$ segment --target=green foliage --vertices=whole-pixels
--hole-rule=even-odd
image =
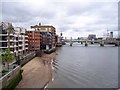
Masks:
[[[13,55],[10,51],[10,49],[4,49],[6,50],[2,52],[2,57],[1,55],[2,60],[6,61],[7,63],[11,63],[12,62],[14,58],[13,59]]]

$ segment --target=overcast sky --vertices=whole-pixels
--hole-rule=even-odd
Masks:
[[[118,1],[120,0],[28,0],[19,0],[19,3],[18,0],[3,0],[1,4],[2,4],[2,16],[1,21],[8,22],[12,23],[14,26],[18,26],[26,28],[30,28],[31,25],[37,25],[40,21],[42,25],[52,25],[56,28],[57,34],[63,33],[63,36],[70,37],[72,37],[71,36],[75,38],[84,36],[88,36],[88,34],[96,34],[97,36],[101,36],[106,35],[107,31],[107,29],[111,31],[119,29],[118,28]],[[114,35],[116,35],[118,31],[114,31]]]

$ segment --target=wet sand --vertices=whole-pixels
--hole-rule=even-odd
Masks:
[[[45,54],[41,57],[36,57],[30,61],[22,67],[23,73],[22,72],[23,76],[23,77],[19,84],[18,84],[16,88],[43,88],[48,82],[52,80],[52,74],[51,61],[54,60],[55,60],[56,53],[55,52],[51,54]]]

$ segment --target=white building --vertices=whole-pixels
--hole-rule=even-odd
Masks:
[[[0,51],[4,50],[8,48],[10,48],[11,53],[15,53],[14,50],[14,29],[11,23],[4,22],[0,22]]]
[[[0,49],[1,53],[3,49],[4,50],[8,48],[10,49],[11,53],[13,53],[15,58],[18,56],[22,57],[21,58],[27,54],[28,48],[28,37],[25,32],[26,32],[26,29],[18,27],[13,27],[11,23],[4,22],[0,22]]]
[[[17,49],[16,47],[16,51],[19,52],[15,54],[18,56],[19,54],[20,58],[21,58],[25,56],[27,54],[28,50],[28,36],[26,34],[26,29],[18,27],[16,27],[14,28],[15,32],[16,42],[15,42],[18,47]]]

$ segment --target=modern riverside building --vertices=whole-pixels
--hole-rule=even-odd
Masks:
[[[10,48],[11,53],[17,54],[16,53],[14,50],[14,35],[15,31],[11,23],[4,22],[0,22],[0,51],[2,51],[8,48]]]
[[[51,26],[44,26],[38,25],[40,26],[36,25],[35,26],[31,26],[32,29],[35,29],[35,31],[39,31],[40,32],[42,36],[42,40],[41,47],[43,49],[48,49],[52,48],[56,46],[56,42],[55,38],[56,36],[56,32],[55,27]]]
[[[20,56],[20,60],[21,59],[28,54],[28,37],[26,33],[26,29],[24,28],[18,27],[16,27],[14,28],[15,32],[15,36],[14,34],[15,40],[14,42],[15,46],[15,51],[16,53],[17,51],[16,56]]]
[[[9,48],[12,54],[13,53],[14,54],[14,58],[20,57],[19,58],[21,59],[27,54],[28,50],[28,42],[27,37],[29,37],[25,34],[26,30],[26,29],[18,27],[13,27],[11,23],[3,22],[1,22],[0,25],[0,42],[1,42],[0,46],[1,44],[0,49],[1,51],[7,49],[5,48]]]
[[[28,51],[31,52],[36,51],[40,51],[41,39],[41,35],[39,31],[32,31],[28,30],[27,32],[28,38]]]
[[[46,32],[40,32],[42,36],[41,39],[42,40],[41,43],[41,49],[44,50],[44,49],[48,49],[52,48],[52,44],[51,41],[52,43],[51,39],[52,41],[51,34],[52,33]]]

